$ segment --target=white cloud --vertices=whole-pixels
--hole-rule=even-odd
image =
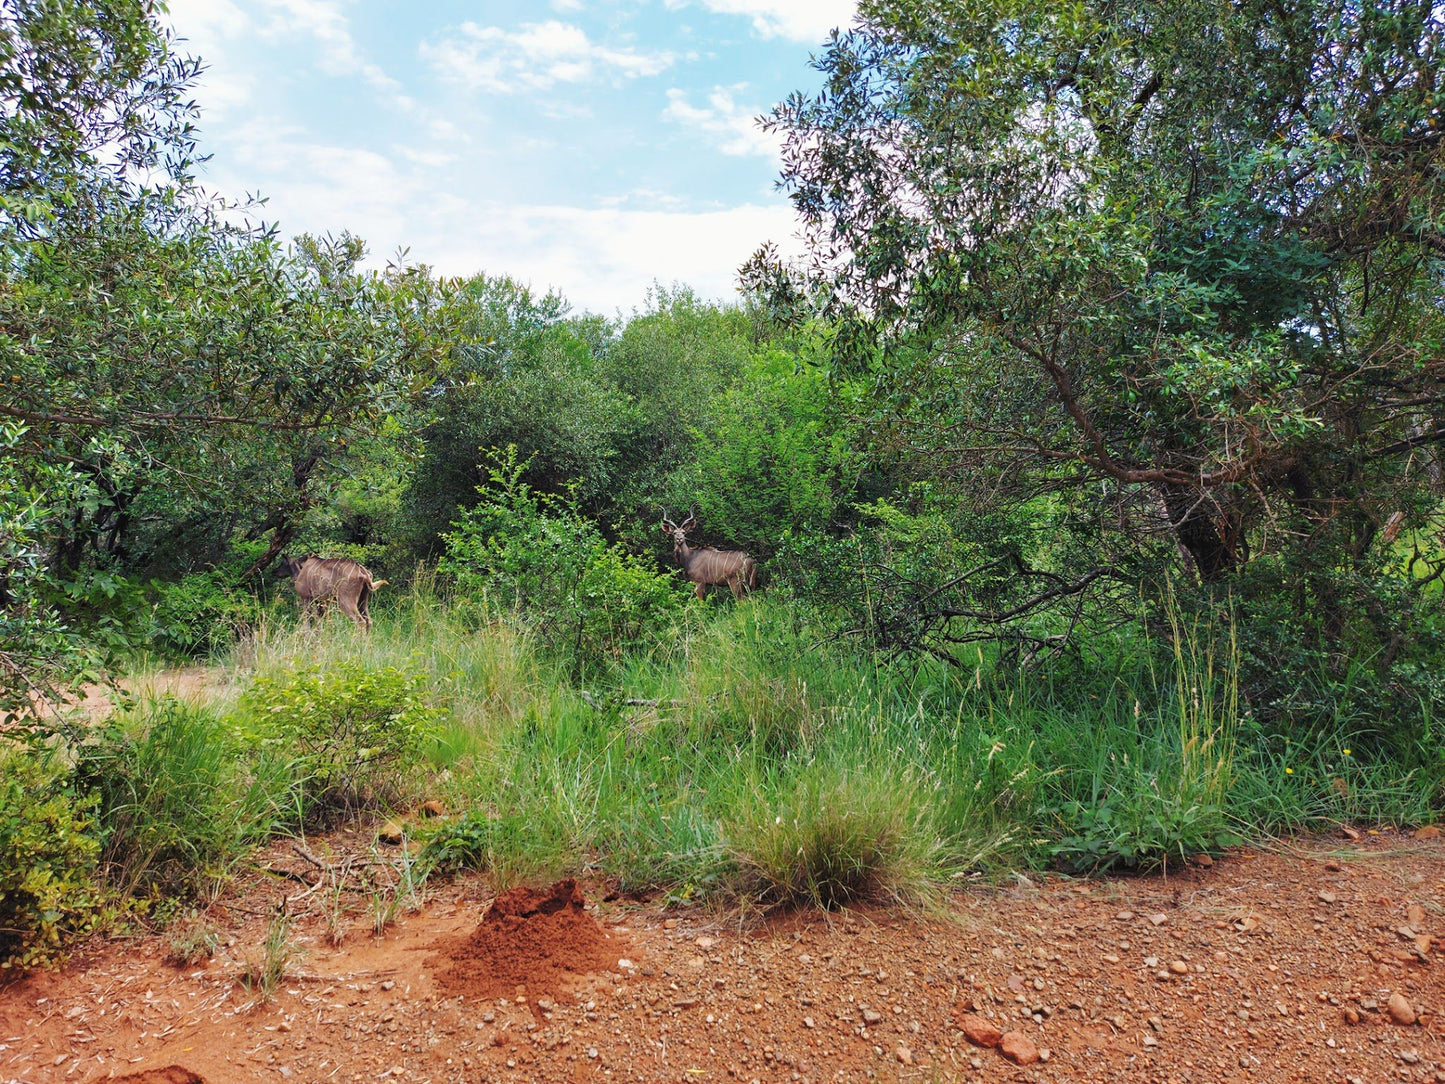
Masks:
[[[744,84],[734,87],[715,87],[708,97],[706,107],[693,106],[686,91],[675,88],[668,90],[669,102],[663,113],[664,118],[686,125],[717,141],[717,149],[726,155],[739,156],[755,155],[776,158],[779,151],[779,137],[762,130],[756,119],[764,110],[759,107],[742,107],[735,100],[734,94],[746,88]]]
[[[216,119],[248,103],[252,93],[251,82],[229,63],[226,44],[247,33],[251,26],[248,16],[231,0],[171,0],[170,9],[172,26],[184,40],[180,47],[182,52],[201,58],[206,68],[196,84],[197,97],[204,105],[207,120]]]
[[[221,194],[237,197],[259,185],[270,201],[252,216],[277,224],[283,235],[353,232],[368,242],[370,265],[380,267],[403,246],[412,258],[448,275],[507,274],[538,289],[556,288],[578,308],[608,313],[640,306],[653,281],[686,283],[708,298],[735,298],[737,268],[766,240],[778,242],[786,255],[798,252],[793,214],[786,202],[688,210],[660,193],[640,191],[599,207],[505,203],[460,195],[458,187],[436,184],[442,159],[399,147],[390,154],[310,141],[300,129],[279,124],[272,118],[256,118],[236,131],[233,160],[245,163],[244,183],[235,174],[206,177]]]
[[[647,210],[553,206],[494,207],[465,219],[469,226],[413,245],[414,257],[433,264],[443,273],[466,274],[481,270],[508,274],[541,290],[553,286],[578,307],[608,313],[640,306],[653,282],[688,284],[706,297],[728,300],[736,297],[736,271],[765,240],[776,240],[785,253],[797,253],[799,245],[790,239],[796,226],[789,206],[747,205],[703,211]]]
[[[782,37],[810,44],[821,44],[833,28],[849,26],[857,10],[857,0],[700,0],[708,10],[721,14],[741,15],[749,18],[755,31],[763,37]],[[669,8],[685,7],[686,0],[665,0]]]
[[[578,12],[582,11],[584,6],[581,0],[552,0],[552,5],[553,9],[559,12]]]
[[[545,90],[558,83],[584,83],[604,70],[627,78],[656,75],[674,64],[675,57],[669,52],[645,53],[629,48],[615,48],[591,41],[582,29],[572,24],[551,20],[510,31],[469,22],[462,24],[453,38],[421,45],[421,55],[444,77],[480,90],[503,93]]]
[[[272,38],[283,38],[300,33],[312,37],[319,48],[318,64],[322,71],[335,76],[359,75],[379,91],[394,92],[400,89],[400,84],[389,76],[376,64],[364,58],[351,33],[348,18],[342,10],[340,0],[260,0],[271,18],[262,32]]]

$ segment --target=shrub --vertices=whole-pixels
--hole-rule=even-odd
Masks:
[[[604,542],[598,528],[578,511],[573,492],[562,495],[540,493],[521,480],[529,464],[518,460],[515,446],[489,454],[489,484],[478,489],[483,499],[445,537],[447,552],[440,569],[453,576],[460,592],[485,594],[509,609],[546,645],[567,654],[580,669],[620,657],[625,651],[654,644],[675,623],[685,609],[687,594],[670,573],[662,573],[637,557]]]
[[[238,713],[243,726],[264,741],[270,753],[289,761],[296,781],[298,811],[305,822],[328,821],[337,814],[380,805],[396,795],[398,780],[416,761],[446,712],[428,702],[423,674],[409,666],[370,668],[358,662],[337,661],[324,668],[310,666],[274,675],[260,675],[242,697]]]
[[[42,753],[0,748],[0,969],[22,968],[57,962],[71,938],[89,932],[99,916],[101,900],[95,877],[98,848],[89,814],[90,799],[78,799],[62,773],[53,768]]]

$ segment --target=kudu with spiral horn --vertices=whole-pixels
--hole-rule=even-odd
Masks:
[[[682,568],[687,579],[695,585],[696,594],[699,599],[704,598],[708,587],[714,585],[727,585],[736,598],[756,589],[758,580],[758,563],[744,551],[718,549],[711,547],[695,547],[689,544],[687,534],[696,524],[695,515],[690,513],[688,518],[680,525],[671,520],[664,511],[661,526],[664,533],[672,537],[674,557]]]

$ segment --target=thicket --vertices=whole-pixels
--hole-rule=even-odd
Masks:
[[[452,280],[415,265],[368,270],[359,238],[282,238],[245,227],[195,185],[194,65],[148,8],[67,0],[6,5],[0,40],[0,114],[0,709],[7,783],[0,806],[0,904],[10,960],[43,961],[98,918],[105,890],[160,918],[211,889],[257,840],[403,804],[427,778],[466,814],[431,832],[427,864],[486,867],[498,880],[592,870],[675,897],[835,905],[864,894],[926,903],[963,877],[1010,862],[1086,870],[1157,868],[1248,834],[1358,819],[1398,824],[1435,819],[1443,796],[1445,497],[1445,200],[1438,174],[1445,115],[1434,79],[1445,26],[1429,4],[1092,4],[871,0],[817,58],[819,85],[777,108],[787,186],[814,244],[795,268],[760,252],[736,306],[658,286],[632,314],[609,320],[490,272]],[[299,631],[273,561],[283,549],[357,558],[391,581],[370,639],[331,625]],[[141,701],[99,726],[64,709],[65,697],[136,667],[185,659],[226,660],[241,691],[196,703]],[[691,600],[658,523],[692,511],[699,542],[749,549],[766,572],[761,598]]]

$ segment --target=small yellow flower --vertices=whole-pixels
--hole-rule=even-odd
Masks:
[[[1291,775],[1293,774],[1293,769],[1288,767],[1285,769],[1285,773]]]
[[[1343,750],[1343,755],[1347,757],[1351,755],[1351,751],[1348,747]]]

